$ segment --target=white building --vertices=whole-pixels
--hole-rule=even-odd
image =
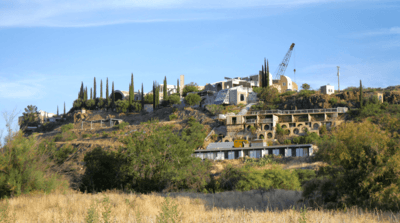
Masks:
[[[321,91],[322,94],[326,94],[330,95],[335,93],[334,86],[330,85],[325,85],[320,87]]]

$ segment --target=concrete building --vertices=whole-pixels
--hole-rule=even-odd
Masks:
[[[256,102],[257,98],[257,94],[255,93],[251,87],[236,86],[236,87],[225,89],[218,92],[214,101],[214,104],[235,104],[233,105],[242,104],[247,104],[252,102]]]
[[[322,94],[326,94],[330,95],[335,93],[334,86],[330,85],[323,85],[325,86],[321,86],[320,89],[320,90]]]
[[[227,133],[222,140],[224,142],[230,142],[237,138],[241,138],[249,140],[260,139],[271,141],[275,138],[277,124],[279,123],[282,128],[288,130],[288,136],[295,136],[304,135],[307,131],[319,134],[319,129],[323,124],[329,129],[342,123],[344,119],[344,116],[348,109],[344,107],[337,107],[339,108],[323,109],[293,110],[288,111],[278,110],[254,111],[249,112],[245,115],[227,115],[226,118]],[[256,128],[255,134],[250,131],[252,126]]]

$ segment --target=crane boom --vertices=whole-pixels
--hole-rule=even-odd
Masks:
[[[294,47],[295,45],[296,44],[292,43],[288,51],[283,59],[276,72],[275,73],[275,79],[280,79],[280,76],[283,75],[284,75],[286,69],[289,63],[290,58]]]

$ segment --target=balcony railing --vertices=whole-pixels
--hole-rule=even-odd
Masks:
[[[273,121],[273,119],[262,119],[261,118],[260,123],[272,123]]]
[[[249,124],[254,123],[256,123],[256,119],[247,119],[245,122]]]
[[[309,113],[318,113],[333,112],[344,113],[348,111],[348,108],[346,107],[337,107],[339,108],[320,109],[314,109],[296,110],[272,110],[256,111],[252,111],[248,113],[254,115],[263,114],[290,114]]]

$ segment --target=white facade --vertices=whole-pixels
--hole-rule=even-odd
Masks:
[[[326,94],[330,95],[335,93],[334,86],[330,85],[323,85],[325,86],[321,86],[321,92],[322,94]]]

